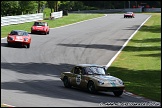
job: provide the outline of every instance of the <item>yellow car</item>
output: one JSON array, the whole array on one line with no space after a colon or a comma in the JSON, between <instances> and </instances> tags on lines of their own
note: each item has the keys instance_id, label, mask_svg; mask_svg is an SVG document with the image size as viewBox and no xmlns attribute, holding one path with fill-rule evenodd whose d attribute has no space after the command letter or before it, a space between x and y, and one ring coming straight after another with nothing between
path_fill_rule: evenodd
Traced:
<instances>
[{"instance_id":1,"label":"yellow car","mask_svg":"<svg viewBox=\"0 0 162 108\"><path fill-rule=\"evenodd\" d=\"M60 79L63 81L64 86L68 88L73 87L81 88L86 89L91 93L96 93L98 91L106 91L113 92L115 96L121 96L123 93L123 89L124 91L125 86L122 80L116 77L106 74L106 71L105 66L101 66L96 64L81 64L74 66L70 72L62 72L61 75Z\"/></svg>"}]
</instances>

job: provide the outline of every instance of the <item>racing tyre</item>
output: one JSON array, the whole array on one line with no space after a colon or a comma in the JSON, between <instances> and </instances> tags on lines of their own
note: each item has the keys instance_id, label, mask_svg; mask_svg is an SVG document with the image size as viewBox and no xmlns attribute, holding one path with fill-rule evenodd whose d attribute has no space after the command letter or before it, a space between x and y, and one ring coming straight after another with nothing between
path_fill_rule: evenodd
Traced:
<instances>
[{"instance_id":1,"label":"racing tyre","mask_svg":"<svg viewBox=\"0 0 162 108\"><path fill-rule=\"evenodd\" d=\"M91 93L96 93L96 91L94 83L91 81L90 81L87 86L88 91Z\"/></svg>"},{"instance_id":2,"label":"racing tyre","mask_svg":"<svg viewBox=\"0 0 162 108\"><path fill-rule=\"evenodd\" d=\"M46 31L45 34L46 35L49 33Z\"/></svg>"},{"instance_id":3,"label":"racing tyre","mask_svg":"<svg viewBox=\"0 0 162 108\"><path fill-rule=\"evenodd\" d=\"M113 91L114 95L117 97L121 96L123 93L123 91Z\"/></svg>"},{"instance_id":4,"label":"racing tyre","mask_svg":"<svg viewBox=\"0 0 162 108\"><path fill-rule=\"evenodd\" d=\"M9 48L11 45L11 43L9 41L8 44Z\"/></svg>"},{"instance_id":5,"label":"racing tyre","mask_svg":"<svg viewBox=\"0 0 162 108\"><path fill-rule=\"evenodd\" d=\"M30 44L29 45L28 43L27 48L30 48Z\"/></svg>"},{"instance_id":6,"label":"racing tyre","mask_svg":"<svg viewBox=\"0 0 162 108\"><path fill-rule=\"evenodd\" d=\"M70 81L69 83L68 77L64 77L63 82L65 87L67 88L71 88Z\"/></svg>"}]
</instances>

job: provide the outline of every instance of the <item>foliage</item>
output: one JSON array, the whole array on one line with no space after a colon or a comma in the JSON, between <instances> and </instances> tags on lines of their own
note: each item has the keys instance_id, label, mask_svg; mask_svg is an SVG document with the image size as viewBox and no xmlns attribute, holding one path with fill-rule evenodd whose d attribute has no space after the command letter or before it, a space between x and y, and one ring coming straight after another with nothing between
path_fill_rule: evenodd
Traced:
<instances>
[{"instance_id":1,"label":"foliage","mask_svg":"<svg viewBox=\"0 0 162 108\"><path fill-rule=\"evenodd\" d=\"M1 15L10 15L10 13L15 14L18 12L19 8L19 6L18 1L1 1Z\"/></svg>"},{"instance_id":2,"label":"foliage","mask_svg":"<svg viewBox=\"0 0 162 108\"><path fill-rule=\"evenodd\" d=\"M45 7L46 1L38 1L40 2L36 1L1 1L1 15L4 16L10 15L8 16L15 15L21 15L22 13L24 14L31 13L35 13L39 11L37 10L43 10L42 6L43 7L44 5ZM38 7L39 5L40 7Z\"/></svg>"},{"instance_id":3,"label":"foliage","mask_svg":"<svg viewBox=\"0 0 162 108\"><path fill-rule=\"evenodd\" d=\"M129 8L130 5L130 8L141 6L145 6L148 5L151 9L152 7L157 8L161 8L161 2L159 1L1 1L1 14L2 16L11 15L18 15L22 14L22 11L24 14L28 13L43 12L43 10L45 7L46 5L46 8L50 8L51 10L51 12L56 12L60 10L64 10L75 11L79 10L104 9L118 9Z\"/></svg>"},{"instance_id":4,"label":"foliage","mask_svg":"<svg viewBox=\"0 0 162 108\"><path fill-rule=\"evenodd\" d=\"M61 1L59 6L59 10L69 10L73 9L75 1Z\"/></svg>"},{"instance_id":5,"label":"foliage","mask_svg":"<svg viewBox=\"0 0 162 108\"><path fill-rule=\"evenodd\" d=\"M50 7L51 11L50 13L55 12L59 11L58 10L58 7L59 1L47 1L47 5L49 9Z\"/></svg>"},{"instance_id":6,"label":"foliage","mask_svg":"<svg viewBox=\"0 0 162 108\"><path fill-rule=\"evenodd\" d=\"M35 13L37 9L38 4L34 1L19 1L20 10L25 14L29 13L27 12L34 13Z\"/></svg>"}]
</instances>

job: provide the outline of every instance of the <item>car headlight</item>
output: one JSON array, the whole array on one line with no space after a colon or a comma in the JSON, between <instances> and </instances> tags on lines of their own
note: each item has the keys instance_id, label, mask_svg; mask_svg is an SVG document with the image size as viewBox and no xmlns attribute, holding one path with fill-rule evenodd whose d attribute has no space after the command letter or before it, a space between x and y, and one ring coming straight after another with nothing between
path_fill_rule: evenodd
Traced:
<instances>
[{"instance_id":1,"label":"car headlight","mask_svg":"<svg viewBox=\"0 0 162 108\"><path fill-rule=\"evenodd\" d=\"M101 85L105 84L104 83L104 81L100 80L98 80L98 83Z\"/></svg>"},{"instance_id":2,"label":"car headlight","mask_svg":"<svg viewBox=\"0 0 162 108\"><path fill-rule=\"evenodd\" d=\"M27 43L28 39L29 38L24 38L24 42L25 40Z\"/></svg>"},{"instance_id":3,"label":"car headlight","mask_svg":"<svg viewBox=\"0 0 162 108\"><path fill-rule=\"evenodd\" d=\"M124 82L120 80L118 80L119 84L124 85Z\"/></svg>"},{"instance_id":4,"label":"car headlight","mask_svg":"<svg viewBox=\"0 0 162 108\"><path fill-rule=\"evenodd\" d=\"M14 38L13 37L9 37L8 40L14 40Z\"/></svg>"}]
</instances>

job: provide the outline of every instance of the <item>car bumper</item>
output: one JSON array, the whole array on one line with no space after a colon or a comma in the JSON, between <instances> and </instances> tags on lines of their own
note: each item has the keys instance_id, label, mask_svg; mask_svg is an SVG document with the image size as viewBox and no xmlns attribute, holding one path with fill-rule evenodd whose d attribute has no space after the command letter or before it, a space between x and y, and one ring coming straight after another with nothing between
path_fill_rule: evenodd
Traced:
<instances>
[{"instance_id":1,"label":"car bumper","mask_svg":"<svg viewBox=\"0 0 162 108\"><path fill-rule=\"evenodd\" d=\"M18 41L8 41L9 44L16 45L22 45L22 46L30 44L30 42Z\"/></svg>"},{"instance_id":2,"label":"car bumper","mask_svg":"<svg viewBox=\"0 0 162 108\"><path fill-rule=\"evenodd\" d=\"M123 16L126 17L132 17L134 16L128 15Z\"/></svg>"},{"instance_id":3,"label":"car bumper","mask_svg":"<svg viewBox=\"0 0 162 108\"><path fill-rule=\"evenodd\" d=\"M46 31L42 30L32 30L31 33L46 33Z\"/></svg>"},{"instance_id":4,"label":"car bumper","mask_svg":"<svg viewBox=\"0 0 162 108\"><path fill-rule=\"evenodd\" d=\"M120 91L124 90L125 87L124 86L112 87L101 87L100 86L96 87L96 90L99 91Z\"/></svg>"}]
</instances>

